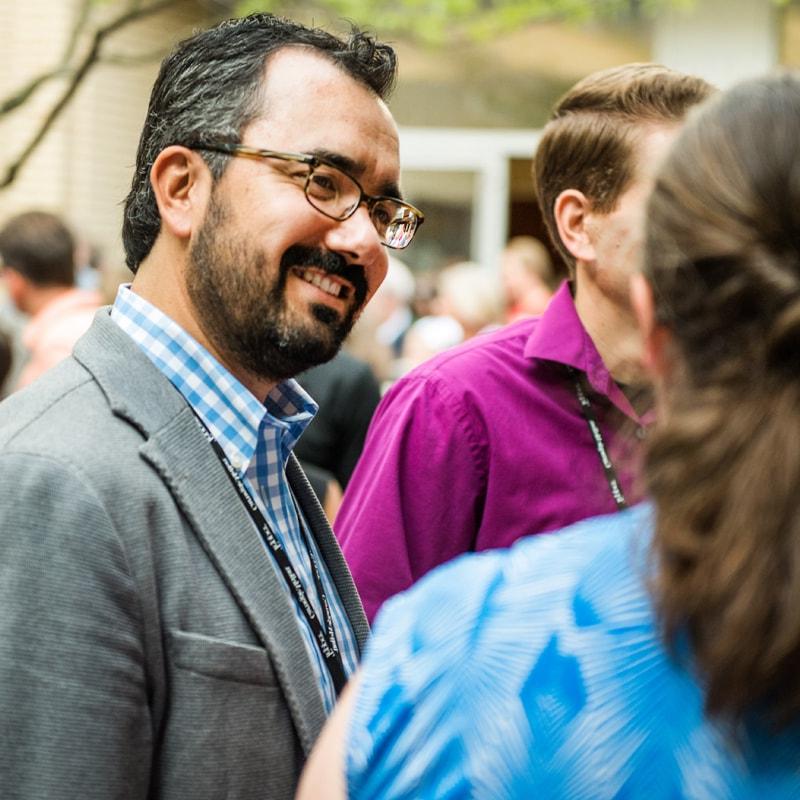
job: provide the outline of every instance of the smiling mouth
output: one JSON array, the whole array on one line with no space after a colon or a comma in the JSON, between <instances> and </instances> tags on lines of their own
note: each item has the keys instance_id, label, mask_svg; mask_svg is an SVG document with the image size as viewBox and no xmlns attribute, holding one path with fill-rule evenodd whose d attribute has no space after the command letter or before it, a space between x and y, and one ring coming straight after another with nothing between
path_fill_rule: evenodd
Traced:
<instances>
[{"instance_id":1,"label":"smiling mouth","mask_svg":"<svg viewBox=\"0 0 800 800\"><path fill-rule=\"evenodd\" d=\"M349 284L345 283L338 279L320 271L312 269L297 268L293 271L299 278L313 285L333 297L340 299L346 299L350 296L351 288Z\"/></svg>"}]
</instances>

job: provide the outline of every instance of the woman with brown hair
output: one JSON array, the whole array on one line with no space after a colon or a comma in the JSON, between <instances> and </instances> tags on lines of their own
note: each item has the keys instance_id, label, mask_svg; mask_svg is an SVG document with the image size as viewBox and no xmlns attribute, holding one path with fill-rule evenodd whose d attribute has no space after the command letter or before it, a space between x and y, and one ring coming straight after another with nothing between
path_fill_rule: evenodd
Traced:
<instances>
[{"instance_id":1,"label":"woman with brown hair","mask_svg":"<svg viewBox=\"0 0 800 800\"><path fill-rule=\"evenodd\" d=\"M654 379L660 420L649 442L644 475L652 503L574 526L557 536L524 539L510 550L466 557L437 571L382 611L360 675L330 722L301 787L301 797L400 798L800 798L800 135L800 77L788 74L749 82L713 100L689 121L662 169L649 206L643 275L635 278L633 295L645 341L645 361Z\"/></svg>"}]
</instances>

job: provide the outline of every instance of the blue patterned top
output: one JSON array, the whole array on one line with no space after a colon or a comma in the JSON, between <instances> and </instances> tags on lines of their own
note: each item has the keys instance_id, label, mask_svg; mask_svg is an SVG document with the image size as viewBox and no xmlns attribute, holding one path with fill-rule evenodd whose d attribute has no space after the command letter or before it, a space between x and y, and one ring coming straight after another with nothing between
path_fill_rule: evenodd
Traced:
<instances>
[{"instance_id":1,"label":"blue patterned top","mask_svg":"<svg viewBox=\"0 0 800 800\"><path fill-rule=\"evenodd\" d=\"M465 556L431 573L417 587L389 602L381 613L364 661L362 681L348 735L347 778L350 800L548 798L592 799L611 798L707 798L800 798L800 725L776 739L748 730L737 752L728 738L702 716L702 691L692 673L671 660L660 642L645 584L651 531L651 508L642 505L626 512L581 523L558 535L524 538L510 550Z\"/></svg>"},{"instance_id":2,"label":"blue patterned top","mask_svg":"<svg viewBox=\"0 0 800 800\"><path fill-rule=\"evenodd\" d=\"M317 411L316 404L295 380L279 383L262 403L207 350L163 312L124 285L119 289L111 314L112 319L131 337L156 366L182 394L226 454L272 529L283 545L318 615L323 618L321 604L316 591L307 543L313 548L329 604L346 674L351 675L357 665L358 647L347 614L312 535L304 535L305 522L295 504L284 470L292 448ZM332 679L314 639L314 633L282 578L279 583L292 599L303 638L319 680L324 706L329 713L335 704L336 694ZM276 561L267 557L267 561L277 570Z\"/></svg>"}]
</instances>

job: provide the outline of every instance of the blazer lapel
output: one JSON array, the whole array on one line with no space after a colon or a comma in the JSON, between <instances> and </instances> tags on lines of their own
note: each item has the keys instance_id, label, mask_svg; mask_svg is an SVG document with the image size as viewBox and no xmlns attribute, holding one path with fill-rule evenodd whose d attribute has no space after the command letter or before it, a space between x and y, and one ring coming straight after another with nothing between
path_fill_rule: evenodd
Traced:
<instances>
[{"instance_id":1,"label":"blazer lapel","mask_svg":"<svg viewBox=\"0 0 800 800\"><path fill-rule=\"evenodd\" d=\"M296 614L257 532L231 485L223 464L217 458L184 398L126 335L107 317L97 320L75 351L76 358L91 371L106 393L114 412L130 421L146 438L139 451L160 475L267 651L286 697L304 751L308 753L326 718L317 678L299 628Z\"/></svg>"},{"instance_id":2,"label":"blazer lapel","mask_svg":"<svg viewBox=\"0 0 800 800\"><path fill-rule=\"evenodd\" d=\"M354 632L360 653L362 653L369 635L369 626L356 588L340 548L326 517L296 457L292 453L287 464L286 474L295 497L318 545L322 556L326 563Z\"/></svg>"}]
</instances>

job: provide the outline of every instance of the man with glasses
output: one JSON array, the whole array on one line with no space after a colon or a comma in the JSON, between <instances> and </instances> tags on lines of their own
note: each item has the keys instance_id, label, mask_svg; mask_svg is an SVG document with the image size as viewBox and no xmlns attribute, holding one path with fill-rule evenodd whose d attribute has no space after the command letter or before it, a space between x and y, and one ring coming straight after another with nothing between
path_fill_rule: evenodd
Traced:
<instances>
[{"instance_id":1,"label":"man with glasses","mask_svg":"<svg viewBox=\"0 0 800 800\"><path fill-rule=\"evenodd\" d=\"M0 781L4 798L291 798L303 760L361 653L368 628L345 563L291 450L316 407L291 376L332 357L387 271L386 247L406 247L423 215L400 198L397 130L383 100L395 77L394 51L355 30L348 41L264 14L222 24L183 42L165 59L153 90L124 214L123 239L133 282L121 288L112 308L101 311L72 356L40 381L0 406L0 659Z\"/></svg>"}]
</instances>

